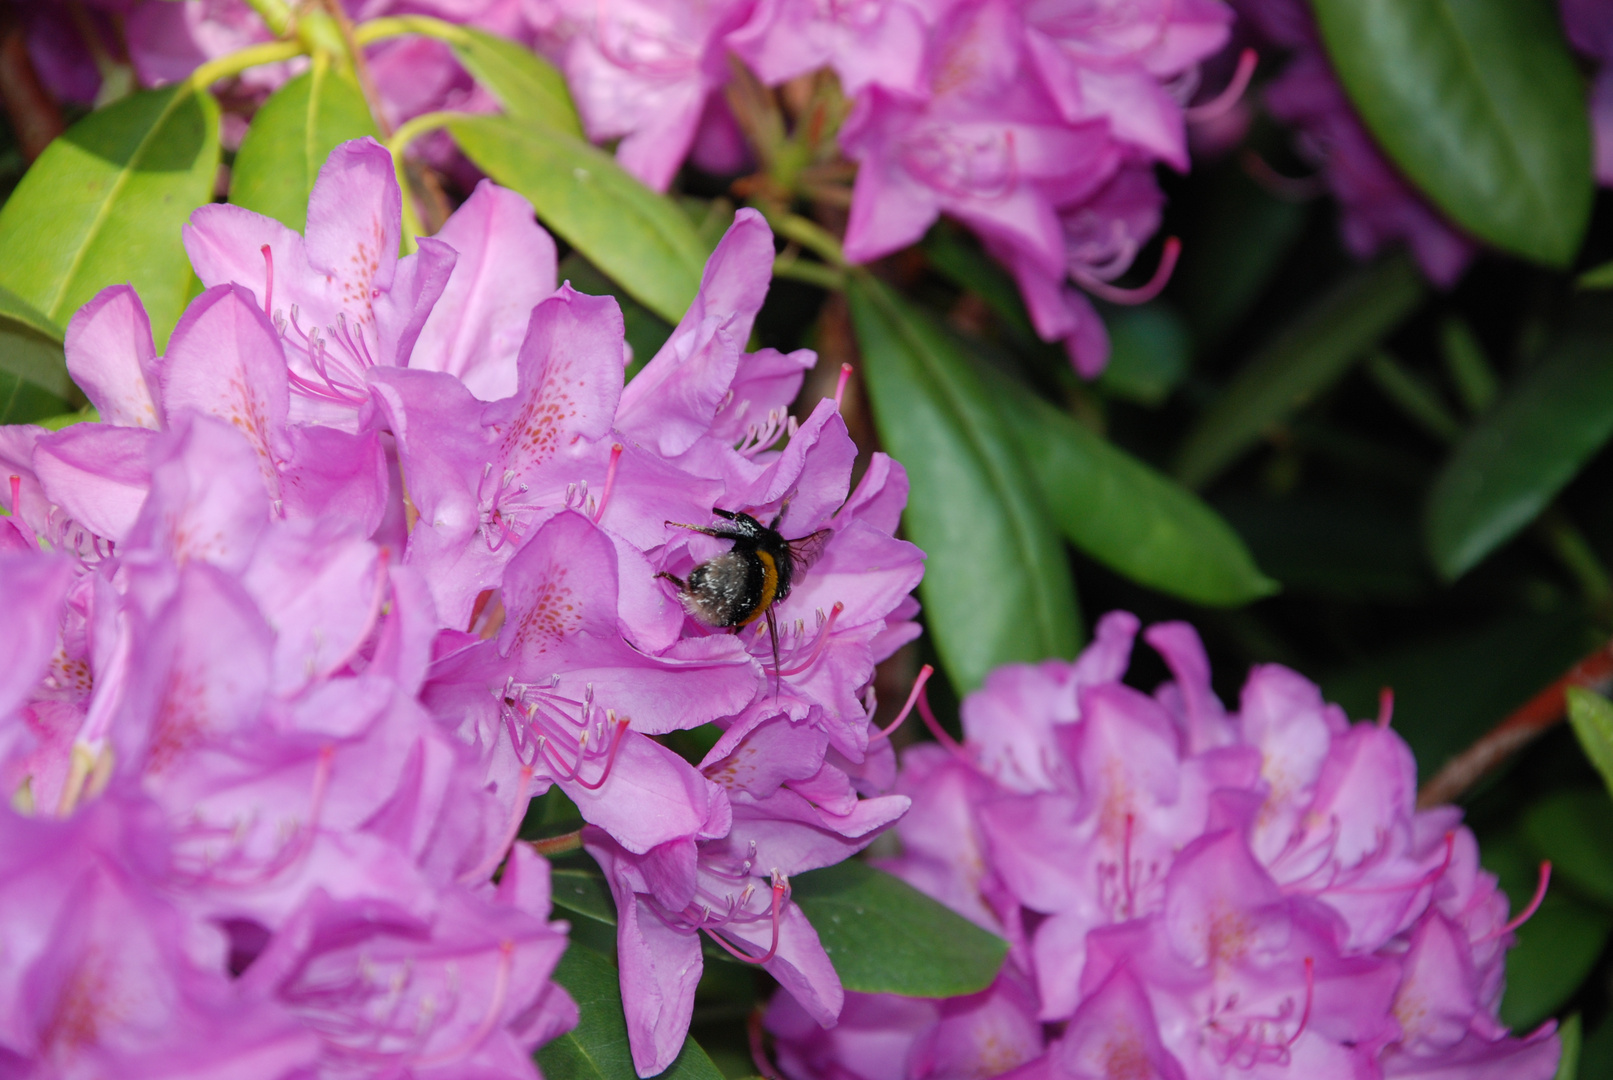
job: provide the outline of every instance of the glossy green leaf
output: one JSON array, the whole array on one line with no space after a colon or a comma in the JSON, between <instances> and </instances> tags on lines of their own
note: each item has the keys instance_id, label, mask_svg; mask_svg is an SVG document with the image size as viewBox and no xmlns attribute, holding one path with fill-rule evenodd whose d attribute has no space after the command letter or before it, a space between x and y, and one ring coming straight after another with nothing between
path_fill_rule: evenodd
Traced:
<instances>
[{"instance_id":1,"label":"glossy green leaf","mask_svg":"<svg viewBox=\"0 0 1613 1080\"><path fill-rule=\"evenodd\" d=\"M1097 380L1097 385L1112 396L1151 407L1160 405L1168 398L1187 373L1192 354L1191 336L1182 318L1162 299L1144 305L1129 307L1108 307L1102 312L1109 334L1111 346L1109 361Z\"/></svg>"},{"instance_id":2,"label":"glossy green leaf","mask_svg":"<svg viewBox=\"0 0 1613 1080\"><path fill-rule=\"evenodd\" d=\"M139 291L161 348L181 312L192 275L179 230L193 209L211 199L219 159L218 108L212 97L181 83L160 89L139 92L80 120L52 143L28 171L0 212L0 284L59 326L105 286L129 281Z\"/></svg>"},{"instance_id":3,"label":"glossy green leaf","mask_svg":"<svg viewBox=\"0 0 1613 1080\"><path fill-rule=\"evenodd\" d=\"M380 137L361 89L354 78L318 53L307 71L291 80L270 96L254 117L232 166L230 202L274 218L299 233L305 229L308 196L327 157L340 143L365 136Z\"/></svg>"},{"instance_id":4,"label":"glossy green leaf","mask_svg":"<svg viewBox=\"0 0 1613 1080\"><path fill-rule=\"evenodd\" d=\"M1569 687L1566 693L1568 719L1583 751L1602 777L1609 793L1613 795L1613 702L1590 690L1578 687ZM1608 868L1613 874L1613 864Z\"/></svg>"},{"instance_id":5,"label":"glossy green leaf","mask_svg":"<svg viewBox=\"0 0 1613 1080\"><path fill-rule=\"evenodd\" d=\"M64 337L63 329L36 308L8 289L0 286L0 324L9 323L18 324L60 344Z\"/></svg>"},{"instance_id":6,"label":"glossy green leaf","mask_svg":"<svg viewBox=\"0 0 1613 1080\"><path fill-rule=\"evenodd\" d=\"M962 343L932 318L865 273L848 280L848 294L872 409L883 445L907 470L912 488L904 516L908 537L928 554L921 590L928 628L951 682L962 692L978 687L989 670L1003 663L1073 655L1078 639L1074 593L1065 552L1007 423L991 405Z\"/></svg>"},{"instance_id":7,"label":"glossy green leaf","mask_svg":"<svg viewBox=\"0 0 1613 1080\"><path fill-rule=\"evenodd\" d=\"M809 918L846 989L866 993L885 993L921 997L949 997L977 992L993 982L1006 956L1008 944L893 876L854 859L831 867L802 874L792 879L792 897Z\"/></svg>"},{"instance_id":8,"label":"glossy green leaf","mask_svg":"<svg viewBox=\"0 0 1613 1080\"><path fill-rule=\"evenodd\" d=\"M1613 289L1613 262L1607 262L1585 272L1578 278L1577 283L1581 288L1590 289Z\"/></svg>"},{"instance_id":9,"label":"glossy green leaf","mask_svg":"<svg viewBox=\"0 0 1613 1080\"><path fill-rule=\"evenodd\" d=\"M1277 583L1262 574L1242 541L1218 513L1192 493L1082 425L1008 377L987 373L988 384L993 388L1042 493L1047 510L1073 544L1117 572L1142 585L1198 603L1222 606L1240 605L1277 591Z\"/></svg>"},{"instance_id":10,"label":"glossy green leaf","mask_svg":"<svg viewBox=\"0 0 1613 1080\"><path fill-rule=\"evenodd\" d=\"M456 57L473 77L497 97L509 116L543 125L582 138L584 131L563 75L555 66L530 49L516 42L467 26L459 26L449 43Z\"/></svg>"},{"instance_id":11,"label":"glossy green leaf","mask_svg":"<svg viewBox=\"0 0 1613 1080\"><path fill-rule=\"evenodd\" d=\"M1561 1051L1558 1068L1554 1080L1576 1080L1579 1075L1580 1059L1583 1040L1582 1014L1575 1012L1559 1028Z\"/></svg>"},{"instance_id":12,"label":"glossy green leaf","mask_svg":"<svg viewBox=\"0 0 1613 1080\"><path fill-rule=\"evenodd\" d=\"M67 411L71 403L82 398L67 372L62 344L62 333L49 319L15 294L0 287L0 423L32 422Z\"/></svg>"},{"instance_id":13,"label":"glossy green leaf","mask_svg":"<svg viewBox=\"0 0 1613 1080\"><path fill-rule=\"evenodd\" d=\"M1567 884L1582 898L1613 908L1613 835L1607 828L1608 821L1613 818L1613 806L1606 792L1595 790L1567 790L1550 794L1530 808L1523 817L1522 832L1535 856L1552 861L1555 885Z\"/></svg>"},{"instance_id":14,"label":"glossy green leaf","mask_svg":"<svg viewBox=\"0 0 1613 1080\"><path fill-rule=\"evenodd\" d=\"M1549 349L1544 359L1472 427L1452 455L1430 491L1426 519L1427 544L1436 568L1448 579L1456 579L1532 521L1613 433L1613 366L1607 359L1613 344L1613 306L1602 300L1583 308Z\"/></svg>"},{"instance_id":15,"label":"glossy green leaf","mask_svg":"<svg viewBox=\"0 0 1613 1080\"><path fill-rule=\"evenodd\" d=\"M566 952L555 971L553 980L563 987L578 1005L580 1017L578 1027L540 1048L535 1056L546 1080L636 1080L629 1045L618 980L620 975L607 957L587 947L573 944ZM722 1075L693 1038L686 1038L681 1052L668 1069L658 1075L664 1080L722 1080Z\"/></svg>"},{"instance_id":16,"label":"glossy green leaf","mask_svg":"<svg viewBox=\"0 0 1613 1080\"><path fill-rule=\"evenodd\" d=\"M1189 487L1202 487L1291 414L1337 382L1359 358L1372 349L1420 303L1426 290L1420 275L1407 259L1395 257L1355 272L1282 330L1237 374L1188 435L1178 455L1175 472Z\"/></svg>"},{"instance_id":17,"label":"glossy green leaf","mask_svg":"<svg viewBox=\"0 0 1613 1080\"><path fill-rule=\"evenodd\" d=\"M1449 217L1476 236L1506 250L1554 266L1566 267L1573 260L1588 221L1594 190L1585 87L1563 35L1555 5L1546 0L1312 0L1328 55L1359 113L1388 155Z\"/></svg>"},{"instance_id":18,"label":"glossy green leaf","mask_svg":"<svg viewBox=\"0 0 1613 1080\"><path fill-rule=\"evenodd\" d=\"M554 867L551 871L551 891L553 904L571 914L580 916L613 927L617 924L614 900L602 875L596 871Z\"/></svg>"},{"instance_id":19,"label":"glossy green leaf","mask_svg":"<svg viewBox=\"0 0 1613 1080\"><path fill-rule=\"evenodd\" d=\"M1506 954L1506 989L1500 1008L1501 1021L1512 1028L1527 1030L1536 1026L1570 999L1595 964L1613 928L1613 912L1589 904L1560 889L1552 889L1532 918L1516 931L1517 945ZM1515 914L1523 909L1535 890L1538 868L1526 845L1513 836L1482 838L1480 846L1484 867L1497 875Z\"/></svg>"},{"instance_id":20,"label":"glossy green leaf","mask_svg":"<svg viewBox=\"0 0 1613 1080\"><path fill-rule=\"evenodd\" d=\"M448 128L466 155L497 182L529 198L542 222L654 313L675 325L698 290L706 254L690 220L673 201L651 190L623 170L607 153L571 135L526 124L508 116L467 116L454 120Z\"/></svg>"}]
</instances>

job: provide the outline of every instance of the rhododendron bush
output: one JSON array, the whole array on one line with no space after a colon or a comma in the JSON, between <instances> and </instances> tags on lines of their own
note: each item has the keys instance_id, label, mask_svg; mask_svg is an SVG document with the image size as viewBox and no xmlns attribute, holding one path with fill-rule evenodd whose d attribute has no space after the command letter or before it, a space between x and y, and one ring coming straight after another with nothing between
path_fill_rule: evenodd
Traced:
<instances>
[{"instance_id":1,"label":"rhododendron bush","mask_svg":"<svg viewBox=\"0 0 1613 1080\"><path fill-rule=\"evenodd\" d=\"M1563 1079L1612 1071L1613 576L1609 572L1613 230L1613 5L1593 0L11 0L0 12L0 1076L882 1080Z\"/></svg>"}]
</instances>

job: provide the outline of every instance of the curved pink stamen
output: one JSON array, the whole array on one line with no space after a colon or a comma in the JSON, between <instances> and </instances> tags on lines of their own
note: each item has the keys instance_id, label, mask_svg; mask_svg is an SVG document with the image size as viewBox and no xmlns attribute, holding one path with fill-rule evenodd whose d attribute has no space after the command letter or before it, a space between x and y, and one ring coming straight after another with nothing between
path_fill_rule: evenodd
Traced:
<instances>
[{"instance_id":1,"label":"curved pink stamen","mask_svg":"<svg viewBox=\"0 0 1613 1080\"><path fill-rule=\"evenodd\" d=\"M604 486L596 509L591 519L596 525L600 522L611 497L616 480L619 462L623 452L623 445L619 443L614 443L611 448L610 457Z\"/></svg>"},{"instance_id":2,"label":"curved pink stamen","mask_svg":"<svg viewBox=\"0 0 1613 1080\"><path fill-rule=\"evenodd\" d=\"M833 400L834 400L837 413L842 408L845 391L853 371L852 365L848 363L842 363Z\"/></svg>"},{"instance_id":3,"label":"curved pink stamen","mask_svg":"<svg viewBox=\"0 0 1613 1080\"><path fill-rule=\"evenodd\" d=\"M550 740L546 735L539 738L539 748L545 759L560 772L560 779L569 782L575 782L589 790L599 790L606 782L611 772L619 751L621 743L630 721L626 719L616 720L608 757L599 778L592 782L581 779L581 771L583 762L580 750L576 766L568 766L559 756L557 750L553 758L549 753Z\"/></svg>"},{"instance_id":4,"label":"curved pink stamen","mask_svg":"<svg viewBox=\"0 0 1613 1080\"><path fill-rule=\"evenodd\" d=\"M1376 725L1381 729L1387 729L1391 724L1394 708L1394 693L1392 688L1386 687L1380 689L1379 702L1379 712Z\"/></svg>"},{"instance_id":5,"label":"curved pink stamen","mask_svg":"<svg viewBox=\"0 0 1613 1080\"><path fill-rule=\"evenodd\" d=\"M1245 48L1240 55L1236 69L1229 84L1221 93L1211 100L1184 110L1185 119L1191 123L1213 120L1223 115L1236 105L1248 88L1257 66L1258 56L1254 48Z\"/></svg>"},{"instance_id":6,"label":"curved pink stamen","mask_svg":"<svg viewBox=\"0 0 1613 1080\"><path fill-rule=\"evenodd\" d=\"M829 615L817 638L809 655L804 661L791 668L776 673L780 677L796 675L810 668L820 656L838 617L844 611L844 604L838 600L833 606Z\"/></svg>"},{"instance_id":7,"label":"curved pink stamen","mask_svg":"<svg viewBox=\"0 0 1613 1080\"><path fill-rule=\"evenodd\" d=\"M416 1067L430 1067L462 1059L478 1049L501 1019L512 975L514 943L505 939L499 944L500 953L499 966L496 974L492 998L486 1013L481 1021L465 1040L451 1050L415 1059L413 1063Z\"/></svg>"},{"instance_id":8,"label":"curved pink stamen","mask_svg":"<svg viewBox=\"0 0 1613 1080\"><path fill-rule=\"evenodd\" d=\"M522 766L509 820L499 842L482 862L460 875L458 880L461 885L472 885L485 879L497 868L516 839L527 808L527 797L533 777L532 766Z\"/></svg>"},{"instance_id":9,"label":"curved pink stamen","mask_svg":"<svg viewBox=\"0 0 1613 1080\"><path fill-rule=\"evenodd\" d=\"M1537 887L1529 904L1520 914L1498 929L1476 940L1475 944L1495 939L1516 931L1534 915L1545 898L1551 875L1552 865L1549 860L1541 862Z\"/></svg>"},{"instance_id":10,"label":"curved pink stamen","mask_svg":"<svg viewBox=\"0 0 1613 1080\"><path fill-rule=\"evenodd\" d=\"M780 941L781 908L783 895L788 889L788 877L775 869L773 873L771 910L772 938L770 948L760 957L753 956L732 946L712 929L706 927L706 932L711 939L731 955L742 962L763 965L771 961L777 953Z\"/></svg>"},{"instance_id":11,"label":"curved pink stamen","mask_svg":"<svg viewBox=\"0 0 1613 1080\"><path fill-rule=\"evenodd\" d=\"M272 318L273 310L274 267L271 246L265 243L260 250L266 264L266 283L264 305L265 314Z\"/></svg>"},{"instance_id":12,"label":"curved pink stamen","mask_svg":"<svg viewBox=\"0 0 1613 1080\"><path fill-rule=\"evenodd\" d=\"M898 729L912 711L928 680L933 674L934 670L933 666L926 664L920 670L915 680L909 695L902 709L893 722L870 738L870 744L878 739L888 738L894 731Z\"/></svg>"},{"instance_id":13,"label":"curved pink stamen","mask_svg":"<svg viewBox=\"0 0 1613 1080\"><path fill-rule=\"evenodd\" d=\"M1304 177L1289 177L1279 172L1257 152L1247 148L1240 157L1240 162L1246 174L1269 193L1282 200L1296 203L1309 201L1326 193L1326 181L1320 172Z\"/></svg>"},{"instance_id":14,"label":"curved pink stamen","mask_svg":"<svg viewBox=\"0 0 1613 1080\"><path fill-rule=\"evenodd\" d=\"M1284 1045L1285 1049L1290 1048L1295 1044L1307 1026L1313 1003L1315 983L1315 963L1313 957L1305 957L1305 970L1306 998L1298 1026L1293 1034Z\"/></svg>"},{"instance_id":15,"label":"curved pink stamen","mask_svg":"<svg viewBox=\"0 0 1613 1080\"><path fill-rule=\"evenodd\" d=\"M1151 280L1143 286L1133 289L1118 287L1078 270L1072 271L1072 275L1083 289L1111 303L1131 305L1144 303L1156 297L1168 282L1180 255L1181 245L1179 239L1173 236L1166 239L1159 264Z\"/></svg>"},{"instance_id":16,"label":"curved pink stamen","mask_svg":"<svg viewBox=\"0 0 1613 1080\"><path fill-rule=\"evenodd\" d=\"M964 748L946 732L935 717L927 700L927 695L921 691L917 704L919 715L937 741L966 763L973 764Z\"/></svg>"}]
</instances>

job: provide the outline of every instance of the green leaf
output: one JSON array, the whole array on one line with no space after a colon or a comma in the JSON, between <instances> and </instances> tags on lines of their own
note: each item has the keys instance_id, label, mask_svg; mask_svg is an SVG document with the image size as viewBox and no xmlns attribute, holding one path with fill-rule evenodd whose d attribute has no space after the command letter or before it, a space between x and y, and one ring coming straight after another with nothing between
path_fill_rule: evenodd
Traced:
<instances>
[{"instance_id":1,"label":"green leaf","mask_svg":"<svg viewBox=\"0 0 1613 1080\"><path fill-rule=\"evenodd\" d=\"M1559 1027L1559 1035L1561 1043L1561 1056L1554 1080L1575 1080L1579 1075L1580 1055L1583 1038L1581 1013L1575 1012Z\"/></svg>"},{"instance_id":2,"label":"green leaf","mask_svg":"<svg viewBox=\"0 0 1613 1080\"><path fill-rule=\"evenodd\" d=\"M637 1080L629 1047L625 1017L620 996L618 972L607 957L587 947L573 944L565 953L555 971L553 980L563 987L578 1005L580 1017L578 1027L540 1048L535 1056L546 1080ZM693 1038L686 1038L681 1052L668 1069L659 1075L664 1080L723 1080L722 1075Z\"/></svg>"},{"instance_id":3,"label":"green leaf","mask_svg":"<svg viewBox=\"0 0 1613 1080\"><path fill-rule=\"evenodd\" d=\"M551 873L552 903L568 912L613 927L617 925L614 900L602 874L595 871L565 868L552 868Z\"/></svg>"},{"instance_id":4,"label":"green leaf","mask_svg":"<svg viewBox=\"0 0 1613 1080\"><path fill-rule=\"evenodd\" d=\"M1577 280L1578 286L1585 289L1613 289L1613 262L1607 262L1583 273Z\"/></svg>"},{"instance_id":5,"label":"green leaf","mask_svg":"<svg viewBox=\"0 0 1613 1080\"><path fill-rule=\"evenodd\" d=\"M472 76L497 97L509 116L540 124L579 138L584 137L581 122L563 75L556 67L530 49L515 42L468 26L459 26L449 42L456 57Z\"/></svg>"},{"instance_id":6,"label":"green leaf","mask_svg":"<svg viewBox=\"0 0 1613 1080\"><path fill-rule=\"evenodd\" d=\"M1394 162L1454 221L1490 244L1552 266L1567 267L1577 251L1588 221L1594 190L1585 87L1566 43L1554 6L1546 0L1313 0L1313 8L1333 66L1365 123Z\"/></svg>"},{"instance_id":7,"label":"green leaf","mask_svg":"<svg viewBox=\"0 0 1613 1080\"><path fill-rule=\"evenodd\" d=\"M1578 687L1568 687L1566 694L1568 719L1583 750L1603 779L1609 792L1613 794L1613 702L1590 690Z\"/></svg>"},{"instance_id":8,"label":"green leaf","mask_svg":"<svg viewBox=\"0 0 1613 1080\"><path fill-rule=\"evenodd\" d=\"M631 177L606 153L576 137L526 124L508 116L465 116L450 122L449 129L463 151L494 180L528 198L545 224L654 313L674 325L682 316L698 289L706 254L690 220L676 204Z\"/></svg>"},{"instance_id":9,"label":"green leaf","mask_svg":"<svg viewBox=\"0 0 1613 1080\"><path fill-rule=\"evenodd\" d=\"M1570 999L1593 968L1613 927L1613 913L1584 903L1562 890L1552 889L1532 918L1516 931L1517 945L1507 953L1506 988L1500 1011L1502 1022L1516 1029L1531 1029ZM1480 845L1484 867L1497 875L1511 903L1512 913L1519 913L1535 891L1538 869L1526 847L1514 836L1484 837Z\"/></svg>"},{"instance_id":10,"label":"green leaf","mask_svg":"<svg viewBox=\"0 0 1613 1080\"><path fill-rule=\"evenodd\" d=\"M1133 307L1108 307L1102 312L1111 342L1110 361L1096 381L1098 386L1115 397L1152 407L1162 404L1186 375L1192 354L1191 336L1181 317L1163 300Z\"/></svg>"},{"instance_id":11,"label":"green leaf","mask_svg":"<svg viewBox=\"0 0 1613 1080\"><path fill-rule=\"evenodd\" d=\"M1003 663L1073 655L1078 639L1075 598L1066 555L1007 424L987 398L962 344L929 316L865 273L848 278L848 294L874 417L884 447L906 467L912 488L904 516L908 537L928 554L921 590L928 628L951 680L961 693L978 687L988 672Z\"/></svg>"},{"instance_id":12,"label":"green leaf","mask_svg":"<svg viewBox=\"0 0 1613 1080\"><path fill-rule=\"evenodd\" d=\"M1039 485L1049 512L1072 544L1119 573L1145 586L1204 605L1230 606L1243 604L1276 591L1279 585L1262 574L1240 538L1218 513L1190 492L1095 433L1010 378L988 373L987 383L998 396L1023 455Z\"/></svg>"},{"instance_id":13,"label":"green leaf","mask_svg":"<svg viewBox=\"0 0 1613 1080\"><path fill-rule=\"evenodd\" d=\"M63 351L61 330L40 312L10 291L0 288L0 423L31 422L68 411L82 397L68 374Z\"/></svg>"},{"instance_id":14,"label":"green leaf","mask_svg":"<svg viewBox=\"0 0 1613 1080\"><path fill-rule=\"evenodd\" d=\"M1467 432L1430 490L1426 516L1426 536L1433 563L1446 579L1456 579L1532 521L1613 433L1613 364L1608 363L1608 349L1613 346L1613 306L1604 301L1581 309L1541 361Z\"/></svg>"},{"instance_id":15,"label":"green leaf","mask_svg":"<svg viewBox=\"0 0 1613 1080\"><path fill-rule=\"evenodd\" d=\"M160 350L182 311L192 272L180 239L180 228L194 208L210 200L219 161L218 108L213 98L183 82L160 89L139 92L80 120L46 148L0 211L0 284L58 326L104 287L128 281L136 287L150 317Z\"/></svg>"},{"instance_id":16,"label":"green leaf","mask_svg":"<svg viewBox=\"0 0 1613 1080\"><path fill-rule=\"evenodd\" d=\"M1426 291L1422 279L1408 260L1397 256L1353 273L1282 330L1238 373L1185 439L1176 463L1176 475L1190 487L1201 488L1291 414L1332 385L1419 305Z\"/></svg>"},{"instance_id":17,"label":"green leaf","mask_svg":"<svg viewBox=\"0 0 1613 1080\"><path fill-rule=\"evenodd\" d=\"M1430 590L1432 580L1423 557L1414 502L1393 499L1388 492L1320 494L1303 490L1277 497L1245 491L1216 500L1216 507L1248 547L1260 568L1294 593L1354 603L1364 601L1414 602Z\"/></svg>"},{"instance_id":18,"label":"green leaf","mask_svg":"<svg viewBox=\"0 0 1613 1080\"><path fill-rule=\"evenodd\" d=\"M64 336L62 328L52 321L36 308L8 289L0 286L0 323L16 323L58 343L62 343Z\"/></svg>"},{"instance_id":19,"label":"green leaf","mask_svg":"<svg viewBox=\"0 0 1613 1080\"><path fill-rule=\"evenodd\" d=\"M309 70L283 85L259 108L242 142L231 172L230 202L273 218L299 233L305 229L308 199L320 169L338 144L365 136L380 137L360 86L350 74L332 65L324 54L316 53Z\"/></svg>"},{"instance_id":20,"label":"green leaf","mask_svg":"<svg viewBox=\"0 0 1613 1080\"><path fill-rule=\"evenodd\" d=\"M853 859L834 866L799 875L792 879L792 898L808 916L846 989L866 993L886 993L919 997L950 997L973 993L991 984L1006 957L1008 943L972 923L893 876Z\"/></svg>"},{"instance_id":21,"label":"green leaf","mask_svg":"<svg viewBox=\"0 0 1613 1080\"><path fill-rule=\"evenodd\" d=\"M1553 884L1566 883L1583 898L1613 909L1613 836L1605 827L1613 812L1607 793L1595 790L1569 790L1552 793L1528 809L1522 821L1522 833L1536 855L1553 863Z\"/></svg>"}]
</instances>

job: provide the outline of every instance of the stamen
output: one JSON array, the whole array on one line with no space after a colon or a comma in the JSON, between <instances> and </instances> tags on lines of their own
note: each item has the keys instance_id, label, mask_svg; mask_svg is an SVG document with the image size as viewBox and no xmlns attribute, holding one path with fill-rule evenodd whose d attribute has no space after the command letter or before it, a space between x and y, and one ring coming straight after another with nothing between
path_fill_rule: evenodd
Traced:
<instances>
[{"instance_id":1,"label":"stamen","mask_svg":"<svg viewBox=\"0 0 1613 1080\"><path fill-rule=\"evenodd\" d=\"M892 723L869 739L870 744L879 739L885 739L898 729L912 711L928 680L934 672L933 666L926 664L920 670L915 680L909 695L901 711Z\"/></svg>"},{"instance_id":2,"label":"stamen","mask_svg":"<svg viewBox=\"0 0 1613 1080\"><path fill-rule=\"evenodd\" d=\"M935 717L927 700L927 694L921 690L917 704L920 716L936 740L956 756L967 763L973 764L968 754L962 746L948 734Z\"/></svg>"},{"instance_id":3,"label":"stamen","mask_svg":"<svg viewBox=\"0 0 1613 1080\"><path fill-rule=\"evenodd\" d=\"M1388 729L1391 723L1394 709L1394 693L1391 687L1380 688L1379 703L1379 712L1376 725L1381 729Z\"/></svg>"},{"instance_id":4,"label":"stamen","mask_svg":"<svg viewBox=\"0 0 1613 1080\"><path fill-rule=\"evenodd\" d=\"M1141 304L1153 299L1160 293L1168 282L1180 255L1181 245L1179 239L1173 236L1166 239L1159 264L1151 280L1141 287L1130 289L1115 286L1079 269L1072 269L1072 277L1087 291L1111 303L1132 305Z\"/></svg>"},{"instance_id":5,"label":"stamen","mask_svg":"<svg viewBox=\"0 0 1613 1080\"><path fill-rule=\"evenodd\" d=\"M614 443L611 448L610 457L603 490L596 509L592 517L593 523L598 524L602 518L611 497L616 480L619 462L624 449L622 444Z\"/></svg>"},{"instance_id":6,"label":"stamen","mask_svg":"<svg viewBox=\"0 0 1613 1080\"><path fill-rule=\"evenodd\" d=\"M1310 201L1326 193L1327 188L1324 176L1319 172L1307 177L1288 177L1279 172L1254 150L1246 149L1240 157L1240 162L1246 174L1269 193L1284 201L1297 203Z\"/></svg>"},{"instance_id":7,"label":"stamen","mask_svg":"<svg viewBox=\"0 0 1613 1080\"><path fill-rule=\"evenodd\" d=\"M836 411L841 411L843 404L844 394L853 371L852 365L848 363L842 363L834 396Z\"/></svg>"},{"instance_id":8,"label":"stamen","mask_svg":"<svg viewBox=\"0 0 1613 1080\"><path fill-rule=\"evenodd\" d=\"M1295 1032L1284 1044L1284 1050L1291 1048L1297 1041L1307 1026L1313 1003L1315 983L1315 962L1313 957L1306 957L1304 962L1305 966L1305 974L1306 994L1305 1003Z\"/></svg>"},{"instance_id":9,"label":"stamen","mask_svg":"<svg viewBox=\"0 0 1613 1080\"><path fill-rule=\"evenodd\" d=\"M473 885L487 878L502 861L515 840L526 811L533 770L531 766L523 766L520 772L511 814L504 833L499 842L479 864L459 876L459 883L463 885Z\"/></svg>"},{"instance_id":10,"label":"stamen","mask_svg":"<svg viewBox=\"0 0 1613 1080\"><path fill-rule=\"evenodd\" d=\"M752 1010L747 1019L747 1035L753 1063L756 1067L758 1074L766 1080L780 1080L780 1076L767 1055L763 1038L763 1012L759 1007Z\"/></svg>"},{"instance_id":11,"label":"stamen","mask_svg":"<svg viewBox=\"0 0 1613 1080\"><path fill-rule=\"evenodd\" d=\"M260 250L266 265L266 282L264 304L264 310L266 315L273 317L273 307L274 269L272 250L270 244L263 244Z\"/></svg>"},{"instance_id":12,"label":"stamen","mask_svg":"<svg viewBox=\"0 0 1613 1080\"><path fill-rule=\"evenodd\" d=\"M764 965L772 960L777 952L780 941L781 908L784 894L788 891L788 876L775 868L772 872L772 894L771 907L772 939L770 948L761 957L755 957L731 945L712 928L705 928L709 937L726 951L740 961L760 965Z\"/></svg>"},{"instance_id":13,"label":"stamen","mask_svg":"<svg viewBox=\"0 0 1613 1080\"><path fill-rule=\"evenodd\" d=\"M1135 822L1135 812L1128 812L1125 817L1122 850L1122 887L1125 905L1125 917L1129 919L1135 916L1135 897L1132 880L1132 863L1131 852Z\"/></svg>"},{"instance_id":14,"label":"stamen","mask_svg":"<svg viewBox=\"0 0 1613 1080\"><path fill-rule=\"evenodd\" d=\"M821 628L809 656L802 662L793 667L776 673L781 677L799 674L812 666L821 654L833 628L835 621L845 608L843 602L837 601L833 606L825 623Z\"/></svg>"},{"instance_id":15,"label":"stamen","mask_svg":"<svg viewBox=\"0 0 1613 1080\"><path fill-rule=\"evenodd\" d=\"M1541 862L1537 887L1531 900L1523 912L1498 929L1476 940L1474 945L1507 935L1517 930L1534 915L1542 903L1547 891L1551 875L1552 865L1549 860Z\"/></svg>"},{"instance_id":16,"label":"stamen","mask_svg":"<svg viewBox=\"0 0 1613 1080\"><path fill-rule=\"evenodd\" d=\"M9 478L9 483L11 495L10 514L15 515L19 514L20 500L21 476L12 473Z\"/></svg>"},{"instance_id":17,"label":"stamen","mask_svg":"<svg viewBox=\"0 0 1613 1080\"><path fill-rule=\"evenodd\" d=\"M1236 69L1227 87L1212 100L1184 110L1185 119L1190 123L1199 123L1219 118L1234 107L1248 88L1258 63L1258 56L1254 48L1245 48L1240 55Z\"/></svg>"},{"instance_id":18,"label":"stamen","mask_svg":"<svg viewBox=\"0 0 1613 1080\"><path fill-rule=\"evenodd\" d=\"M601 774L596 781L591 782L581 779L583 760L586 750L587 735L585 731L579 742L578 760L575 766L567 766L557 750L552 758L548 750L553 741L548 735L540 735L538 739L539 752L544 755L545 761L551 764L560 774L559 778L567 782L575 782L592 791L599 790L606 783L618 754L621 742L630 723L629 719L616 719L613 712L606 712L614 726L609 753Z\"/></svg>"},{"instance_id":19,"label":"stamen","mask_svg":"<svg viewBox=\"0 0 1613 1080\"><path fill-rule=\"evenodd\" d=\"M514 942L505 939L499 944L500 957L493 990L492 1000L482 1020L466 1039L454 1049L415 1059L415 1067L431 1067L465 1058L478 1049L501 1019L508 993L513 965Z\"/></svg>"}]
</instances>

